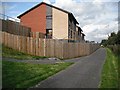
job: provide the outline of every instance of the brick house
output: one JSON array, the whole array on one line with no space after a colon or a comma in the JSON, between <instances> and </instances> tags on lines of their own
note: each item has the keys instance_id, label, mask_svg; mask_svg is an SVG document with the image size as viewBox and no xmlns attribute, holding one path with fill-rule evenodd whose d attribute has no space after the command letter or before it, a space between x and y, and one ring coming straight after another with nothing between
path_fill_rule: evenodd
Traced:
<instances>
[{"instance_id":1,"label":"brick house","mask_svg":"<svg viewBox=\"0 0 120 90\"><path fill-rule=\"evenodd\" d=\"M75 18L72 13L67 11L54 6L43 2L37 5L20 15L17 17L20 19L20 23L25 26L30 27L33 32L40 32L46 35L46 38L57 39L63 39L78 40L76 36L76 33L80 31L76 31L76 28L79 23L78 22ZM77 36L79 36L82 34L80 33L81 34Z\"/></svg>"}]
</instances>

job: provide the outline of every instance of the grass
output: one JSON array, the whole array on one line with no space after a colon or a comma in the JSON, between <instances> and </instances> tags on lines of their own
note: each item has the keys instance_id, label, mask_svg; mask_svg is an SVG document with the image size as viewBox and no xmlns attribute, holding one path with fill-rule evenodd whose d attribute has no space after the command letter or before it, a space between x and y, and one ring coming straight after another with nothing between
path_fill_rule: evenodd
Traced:
<instances>
[{"instance_id":1,"label":"grass","mask_svg":"<svg viewBox=\"0 0 120 90\"><path fill-rule=\"evenodd\" d=\"M109 49L107 47L107 56L104 64L103 67L101 78L101 82L100 83L99 88L118 88L119 87L118 84L119 86L118 81L119 83L118 79L119 81L118 76L118 62L120 59L120 57L117 56L113 54L113 52Z\"/></svg>"},{"instance_id":2,"label":"grass","mask_svg":"<svg viewBox=\"0 0 120 90\"><path fill-rule=\"evenodd\" d=\"M41 81L58 72L66 68L72 64L74 63L64 63L48 64L36 64L26 63L14 62L6 61L2 60L2 87L5 88L27 88L31 87L35 85ZM2 56L5 57L18 59L22 60L33 59L45 58L47 57L42 57L29 55L12 49L7 47L3 45L2 44L2 49L0 46L0 50L2 50Z\"/></svg>"},{"instance_id":3,"label":"grass","mask_svg":"<svg viewBox=\"0 0 120 90\"><path fill-rule=\"evenodd\" d=\"M23 53L16 50L10 48L3 45L2 46L2 56L5 57L18 59L23 60L27 60L38 59L43 58L41 59L46 58L48 57L46 57L42 56L44 57L40 56L35 56Z\"/></svg>"},{"instance_id":4,"label":"grass","mask_svg":"<svg viewBox=\"0 0 120 90\"><path fill-rule=\"evenodd\" d=\"M65 63L49 64L34 64L26 63L14 62L4 61L3 59L2 68L3 68L2 73L2 80L3 88L27 88L35 85L39 82L58 72L64 69L70 65L74 63Z\"/></svg>"}]
</instances>

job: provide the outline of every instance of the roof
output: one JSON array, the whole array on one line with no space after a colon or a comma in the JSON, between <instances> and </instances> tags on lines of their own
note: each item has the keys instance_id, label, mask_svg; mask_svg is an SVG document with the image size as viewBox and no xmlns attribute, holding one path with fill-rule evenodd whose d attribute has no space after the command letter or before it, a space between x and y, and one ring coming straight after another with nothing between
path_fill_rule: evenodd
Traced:
<instances>
[{"instance_id":1,"label":"roof","mask_svg":"<svg viewBox=\"0 0 120 90\"><path fill-rule=\"evenodd\" d=\"M79 26L78 27L77 25L78 29L81 29L79 30L83 32L83 31Z\"/></svg>"},{"instance_id":2,"label":"roof","mask_svg":"<svg viewBox=\"0 0 120 90\"><path fill-rule=\"evenodd\" d=\"M42 2L38 4L25 12L18 16L16 17L19 18L20 18L24 15L36 8L43 4L45 4L51 7L55 8L64 12L67 13L73 17L77 24L79 24L72 13L62 9L57 7L50 4L44 3L46 2Z\"/></svg>"},{"instance_id":3,"label":"roof","mask_svg":"<svg viewBox=\"0 0 120 90\"><path fill-rule=\"evenodd\" d=\"M83 34L82 32L81 34L85 36L84 32Z\"/></svg>"}]
</instances>

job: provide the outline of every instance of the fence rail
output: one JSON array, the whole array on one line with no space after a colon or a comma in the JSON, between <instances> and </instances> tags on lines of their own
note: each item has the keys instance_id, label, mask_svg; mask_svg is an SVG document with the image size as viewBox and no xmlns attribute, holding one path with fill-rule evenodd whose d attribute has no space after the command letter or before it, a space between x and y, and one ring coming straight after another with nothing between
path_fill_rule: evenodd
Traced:
<instances>
[{"instance_id":1,"label":"fence rail","mask_svg":"<svg viewBox=\"0 0 120 90\"><path fill-rule=\"evenodd\" d=\"M61 41L54 39L45 39L30 37L16 35L5 32L2 32L2 43L7 46L19 51L29 54L33 55L40 56L55 57L64 59L65 58L71 58L75 57L88 55L92 53L99 48L99 45L98 44L82 43L70 43Z\"/></svg>"}]
</instances>

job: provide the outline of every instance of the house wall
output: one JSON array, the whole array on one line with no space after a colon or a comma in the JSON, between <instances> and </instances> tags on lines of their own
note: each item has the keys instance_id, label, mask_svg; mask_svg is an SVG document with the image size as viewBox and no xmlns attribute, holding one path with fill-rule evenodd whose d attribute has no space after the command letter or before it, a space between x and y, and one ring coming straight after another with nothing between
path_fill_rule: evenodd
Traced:
<instances>
[{"instance_id":1,"label":"house wall","mask_svg":"<svg viewBox=\"0 0 120 90\"><path fill-rule=\"evenodd\" d=\"M74 20L72 19L74 18L69 15L68 23L69 25L69 34L68 35L70 40L75 40L76 38L76 24Z\"/></svg>"},{"instance_id":2,"label":"house wall","mask_svg":"<svg viewBox=\"0 0 120 90\"><path fill-rule=\"evenodd\" d=\"M25 26L30 27L33 32L40 32L45 34L46 32L46 6L47 5L43 4L38 7L32 10L26 14L24 15L20 18L21 20L21 22L20 23Z\"/></svg>"},{"instance_id":3,"label":"house wall","mask_svg":"<svg viewBox=\"0 0 120 90\"><path fill-rule=\"evenodd\" d=\"M75 40L80 41L82 41L81 32L77 26L76 27L76 35ZM78 34L79 32L79 36Z\"/></svg>"},{"instance_id":4,"label":"house wall","mask_svg":"<svg viewBox=\"0 0 120 90\"><path fill-rule=\"evenodd\" d=\"M52 36L53 34L53 39L68 39L68 14L64 12L54 8L52 8L52 22L53 20L52 25L53 29Z\"/></svg>"}]
</instances>

